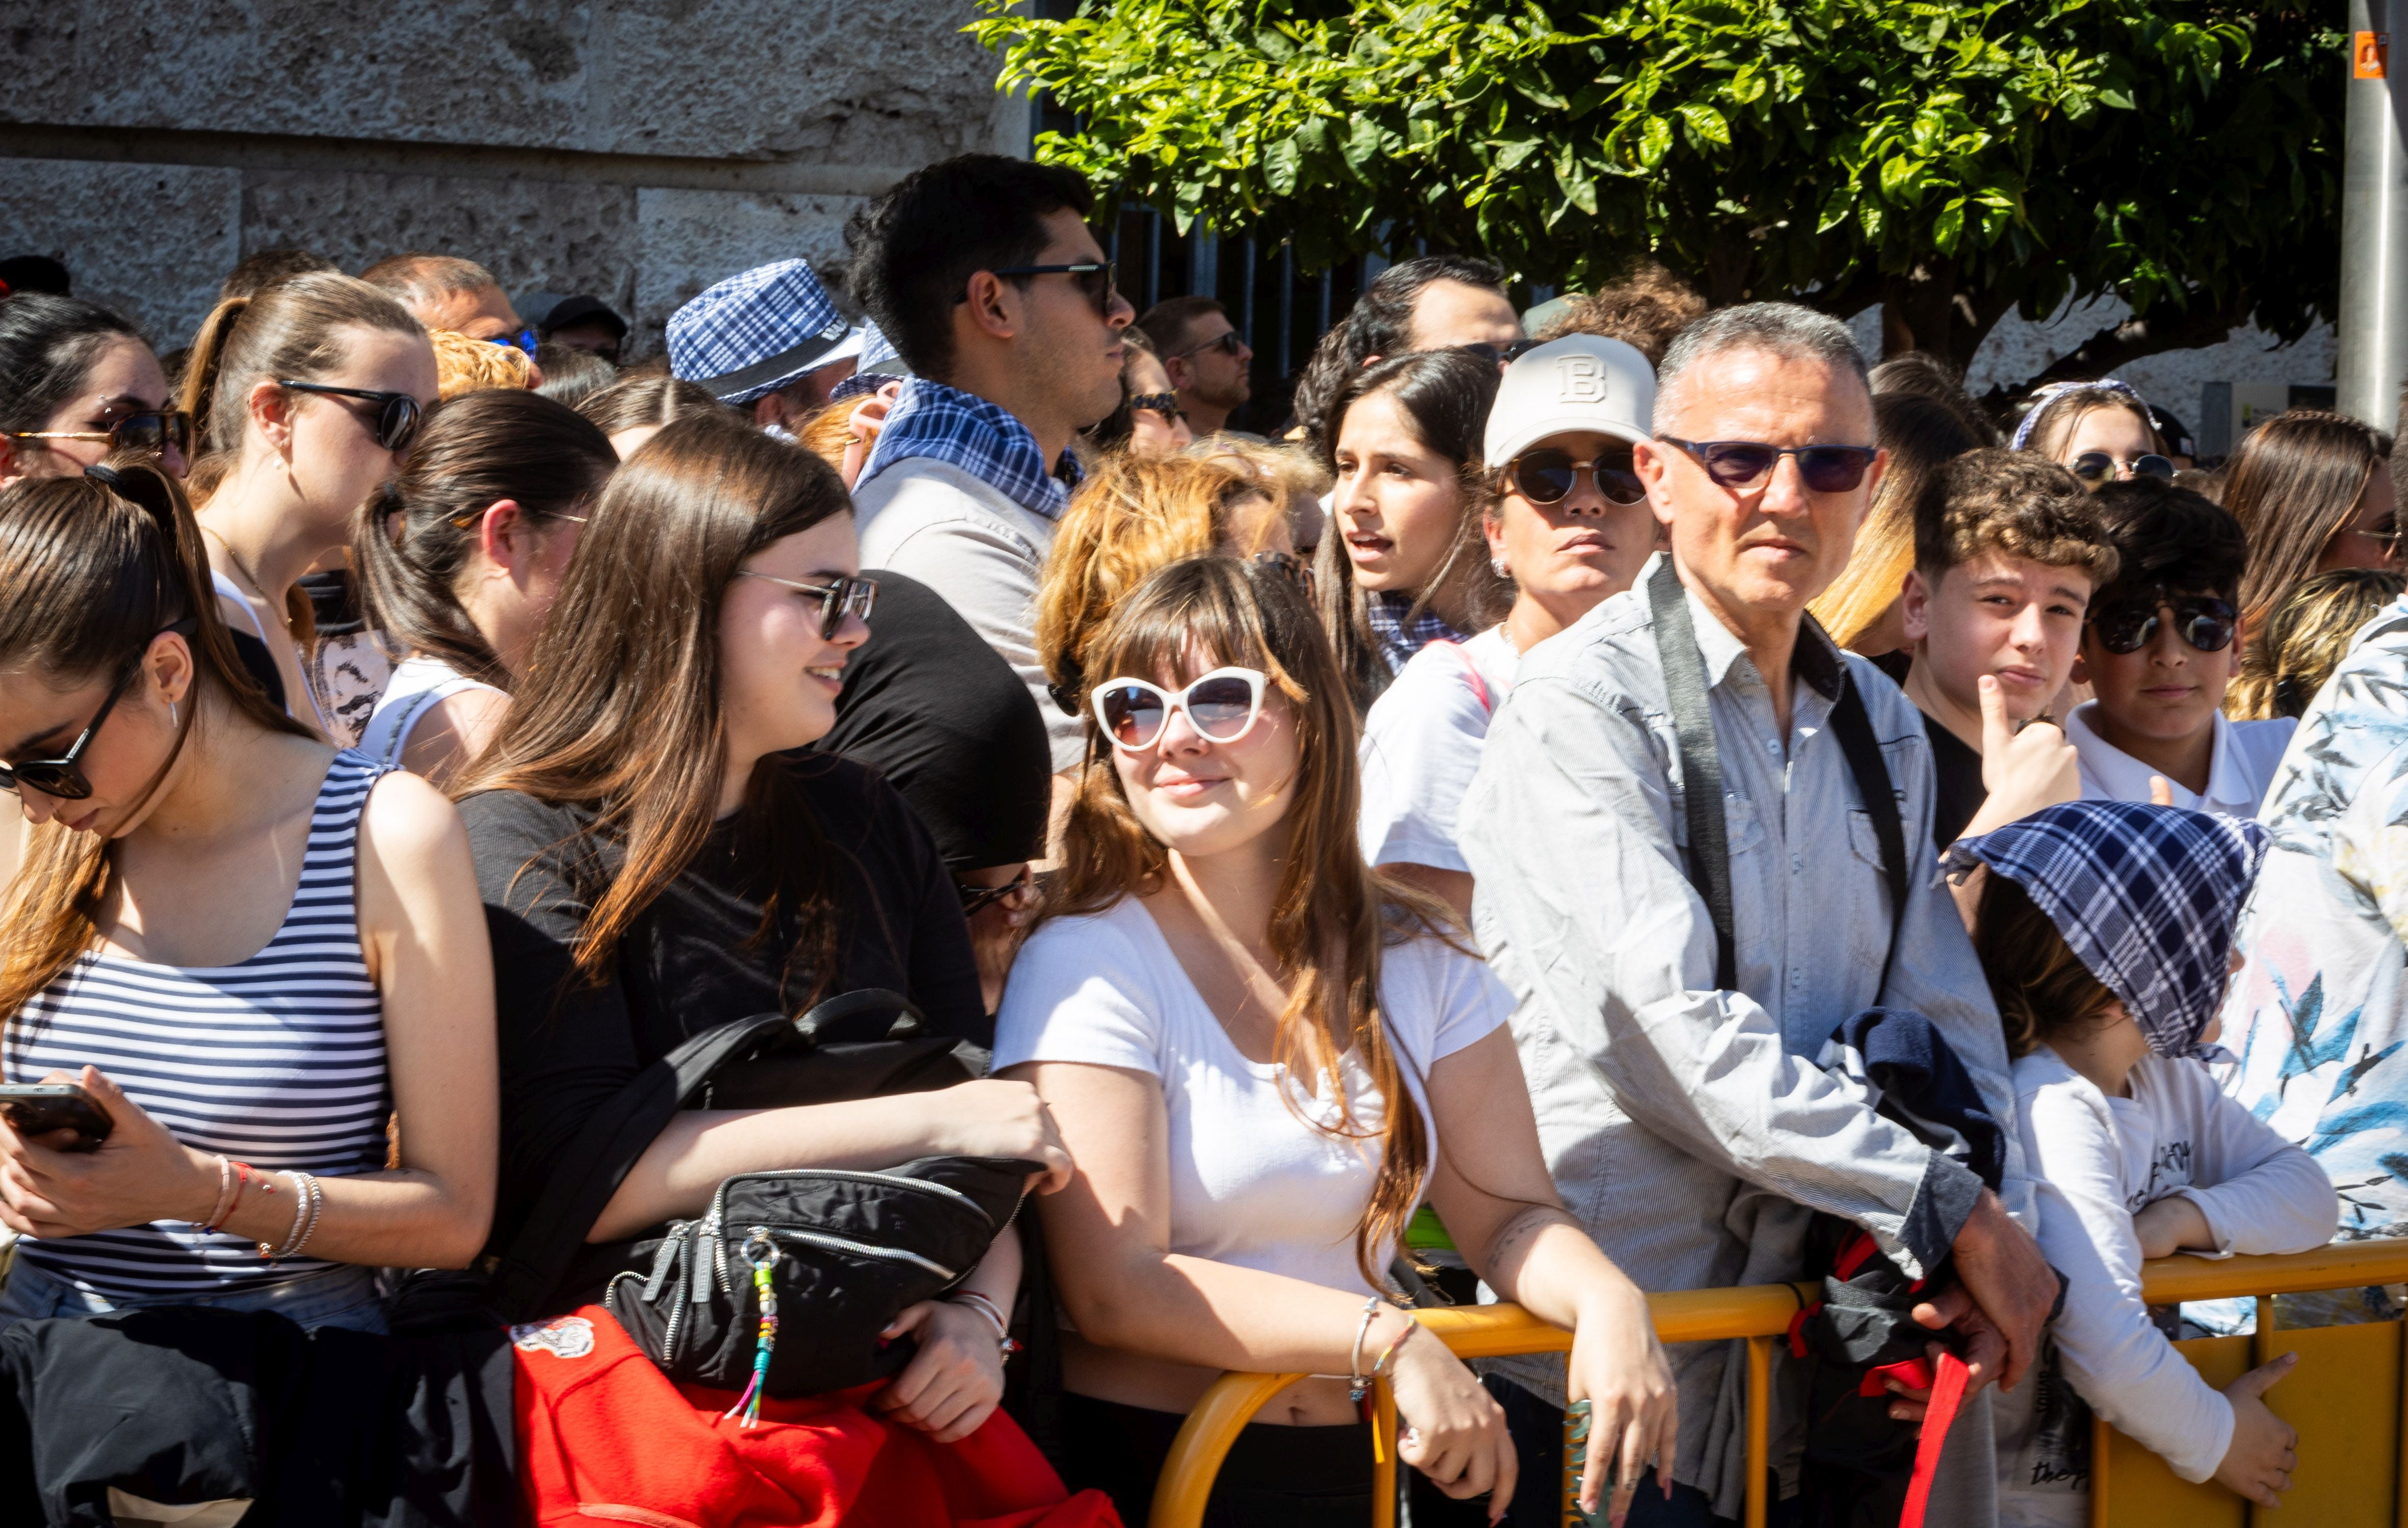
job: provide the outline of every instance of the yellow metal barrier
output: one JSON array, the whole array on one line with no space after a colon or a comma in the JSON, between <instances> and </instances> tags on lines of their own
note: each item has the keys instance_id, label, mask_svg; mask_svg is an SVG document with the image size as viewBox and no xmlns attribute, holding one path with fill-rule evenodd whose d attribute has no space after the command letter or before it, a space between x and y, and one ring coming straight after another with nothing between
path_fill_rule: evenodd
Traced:
<instances>
[{"instance_id":1,"label":"yellow metal barrier","mask_svg":"<svg viewBox=\"0 0 2408 1528\"><path fill-rule=\"evenodd\" d=\"M2399 1467L2408 1436L2408 1405L2402 1405L2401 1364L2407 1360L2399 1323L2296 1331L2272 1329L2270 1295L2408 1281L2408 1240L2340 1243L2301 1254L2213 1261L2179 1257L2150 1263L2143 1269L2143 1296L2153 1304L2259 1296L2259 1335L2176 1344L2219 1387L2253 1365L2296 1348L2303 1352L2300 1367L2268 1396L2268 1405L2302 1433L2300 1471L2284 1521L2337 1528L2377 1523L2408 1528L2408 1472ZM1748 1343L1746 1528L1763 1528L1767 1507L1770 1347L1817 1286L1780 1284L1651 1295L1650 1307L1663 1343L1743 1339ZM2247 1504L2211 1483L2196 1486L2180 1481L2153 1455L2100 1422L2094 1446L2092 1522L2124 1528L2219 1528L2249 1522ZM1241 1430L1269 1399L1306 1376L1230 1374L1216 1382L1193 1408L1175 1439L1155 1492L1149 1528L1199 1528L1213 1480ZM1417 1310L1420 1321L1464 1359L1570 1351L1571 1336L1512 1305ZM1395 1407L1383 1382L1375 1421L1375 1524L1393 1528ZM2369 1437L2380 1438L2379 1459L2365 1453Z\"/></svg>"}]
</instances>

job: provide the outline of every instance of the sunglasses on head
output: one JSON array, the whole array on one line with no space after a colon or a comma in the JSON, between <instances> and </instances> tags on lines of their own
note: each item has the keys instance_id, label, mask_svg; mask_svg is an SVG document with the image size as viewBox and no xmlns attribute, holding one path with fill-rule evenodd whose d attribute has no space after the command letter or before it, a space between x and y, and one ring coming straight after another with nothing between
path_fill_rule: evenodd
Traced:
<instances>
[{"instance_id":1,"label":"sunglasses on head","mask_svg":"<svg viewBox=\"0 0 2408 1528\"><path fill-rule=\"evenodd\" d=\"M161 455L170 447L189 462L194 438L192 415L180 410L163 409L139 411L121 416L104 431L54 431L7 432L8 438L36 440L63 439L110 443L112 450L132 450Z\"/></svg>"},{"instance_id":2,"label":"sunglasses on head","mask_svg":"<svg viewBox=\"0 0 2408 1528\"><path fill-rule=\"evenodd\" d=\"M1127 407L1133 410L1149 410L1162 415L1166 421L1174 421L1184 416L1179 407L1175 392L1154 393L1132 394L1127 400Z\"/></svg>"},{"instance_id":3,"label":"sunglasses on head","mask_svg":"<svg viewBox=\"0 0 2408 1528\"><path fill-rule=\"evenodd\" d=\"M1858 489L1877 454L1877 448L1831 445L1784 448L1756 441L1690 441L1666 436L1658 438L1698 459L1712 479L1723 487L1744 492L1768 482L1784 455L1795 458L1803 485L1812 493L1845 493Z\"/></svg>"},{"instance_id":4,"label":"sunglasses on head","mask_svg":"<svg viewBox=\"0 0 2408 1528\"><path fill-rule=\"evenodd\" d=\"M2087 485L2098 486L2119 477L2119 466L2133 477L2147 477L2170 480L2177 469L2168 457L2154 453L2144 453L2119 464L2109 452L2095 450L2080 453L2070 465L2076 478Z\"/></svg>"},{"instance_id":5,"label":"sunglasses on head","mask_svg":"<svg viewBox=\"0 0 2408 1528\"><path fill-rule=\"evenodd\" d=\"M363 400L380 406L371 425L378 446L393 453L405 450L414 438L423 421L423 409L414 396L404 393L340 387L285 378L278 385L294 391L346 399Z\"/></svg>"},{"instance_id":6,"label":"sunglasses on head","mask_svg":"<svg viewBox=\"0 0 2408 1528\"><path fill-rule=\"evenodd\" d=\"M1071 275L1100 316L1108 315L1115 288L1115 262L1106 261L1038 264L995 268L989 273L1005 278L1055 274ZM968 297L966 292L955 299L956 305L967 302Z\"/></svg>"},{"instance_id":7,"label":"sunglasses on head","mask_svg":"<svg viewBox=\"0 0 2408 1528\"><path fill-rule=\"evenodd\" d=\"M998 903L1009 903L1013 911L1025 907L1033 899L1036 889L1033 873L1025 864L1012 880L995 886L958 885L957 892L965 917L971 917Z\"/></svg>"},{"instance_id":8,"label":"sunglasses on head","mask_svg":"<svg viewBox=\"0 0 2408 1528\"><path fill-rule=\"evenodd\" d=\"M2172 630L2193 650L2205 653L2224 650L2233 640L2238 616L2236 607L2225 600L2205 596L2158 594L2148 598L2128 600L2104 607L2094 614L2090 623L2104 650L2118 655L2133 653L2152 643L2159 629L2160 610L2172 613Z\"/></svg>"},{"instance_id":9,"label":"sunglasses on head","mask_svg":"<svg viewBox=\"0 0 2408 1528\"><path fill-rule=\"evenodd\" d=\"M1244 339L1235 328L1170 354L1165 359L1182 359L1196 356L1205 351L1217 349L1226 354L1234 357L1244 346Z\"/></svg>"},{"instance_id":10,"label":"sunglasses on head","mask_svg":"<svg viewBox=\"0 0 2408 1528\"><path fill-rule=\"evenodd\" d=\"M858 616L867 623L875 604L877 586L874 580L855 576L843 577L824 586L748 570L740 570L740 576L756 578L821 599L820 636L824 640L834 640L848 616Z\"/></svg>"},{"instance_id":11,"label":"sunglasses on head","mask_svg":"<svg viewBox=\"0 0 2408 1528\"><path fill-rule=\"evenodd\" d=\"M1534 504L1554 505L1570 496L1584 475L1591 478L1598 493L1614 505L1636 505L1645 498L1644 487L1634 469L1629 447L1616 446L1591 461L1575 461L1567 450L1550 448L1528 451L1508 463L1506 478L1515 492Z\"/></svg>"},{"instance_id":12,"label":"sunglasses on head","mask_svg":"<svg viewBox=\"0 0 2408 1528\"><path fill-rule=\"evenodd\" d=\"M1175 693L1139 678L1124 677L1106 681L1092 692L1091 703L1095 715L1115 748L1142 752L1161 739L1173 710L1184 712L1197 734L1210 742L1226 744L1240 741L1258 720L1268 679L1261 671L1241 667L1225 667L1207 673Z\"/></svg>"},{"instance_id":13,"label":"sunglasses on head","mask_svg":"<svg viewBox=\"0 0 2408 1528\"><path fill-rule=\"evenodd\" d=\"M16 794L25 788L58 799L81 800L89 798L93 790L79 766L83 752L140 670L142 654L138 653L122 671L92 719L63 755L53 759L27 760L12 765L0 765L0 789ZM172 633L190 637L197 631L198 619L189 616L164 628L152 637Z\"/></svg>"}]
</instances>

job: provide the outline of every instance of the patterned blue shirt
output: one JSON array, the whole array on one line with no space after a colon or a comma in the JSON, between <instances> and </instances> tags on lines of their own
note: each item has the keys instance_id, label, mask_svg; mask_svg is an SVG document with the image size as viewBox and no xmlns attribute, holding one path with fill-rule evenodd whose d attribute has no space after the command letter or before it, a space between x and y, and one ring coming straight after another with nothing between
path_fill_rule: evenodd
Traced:
<instances>
[{"instance_id":1,"label":"patterned blue shirt","mask_svg":"<svg viewBox=\"0 0 2408 1528\"><path fill-rule=\"evenodd\" d=\"M2246 958L2223 1008L2223 1043L2242 1055L2229 1089L2243 1106L2317 1159L2343 1197L2342 1238L2408 1235L2408 598L2371 621L2302 720L2272 782L2260 818L2272 841L2239 928L2236 947Z\"/></svg>"},{"instance_id":2,"label":"patterned blue shirt","mask_svg":"<svg viewBox=\"0 0 2408 1528\"><path fill-rule=\"evenodd\" d=\"M1407 627L1404 620L1411 611L1414 597L1400 592L1367 591L1366 612L1369 625L1390 673L1400 671L1406 663L1430 642L1446 641L1460 645L1469 639L1426 607Z\"/></svg>"},{"instance_id":3,"label":"patterned blue shirt","mask_svg":"<svg viewBox=\"0 0 2408 1528\"><path fill-rule=\"evenodd\" d=\"M956 465L1034 513L1057 520L1082 474L1073 456L1066 450L1050 474L1030 429L996 402L918 377L907 380L874 443L855 490L889 468L909 458L929 458Z\"/></svg>"}]
</instances>

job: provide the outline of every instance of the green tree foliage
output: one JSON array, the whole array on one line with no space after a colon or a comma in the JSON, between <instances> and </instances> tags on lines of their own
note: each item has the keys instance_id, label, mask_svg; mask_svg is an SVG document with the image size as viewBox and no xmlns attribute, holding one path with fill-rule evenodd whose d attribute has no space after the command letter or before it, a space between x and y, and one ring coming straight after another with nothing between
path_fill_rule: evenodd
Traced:
<instances>
[{"instance_id":1,"label":"green tree foliage","mask_svg":"<svg viewBox=\"0 0 2408 1528\"><path fill-rule=\"evenodd\" d=\"M1073 20L1038 21L1003 0L982 0L981 38L1004 53L1007 83L1039 87L1078 116L1077 133L1043 135L1037 151L1180 221L1290 239L1307 267L1414 240L1488 254L1528 281L1585 290L1650 251L1720 303L1777 295L1843 313L1884 300L1889 350L1929 350L1961 365L2006 312L2043 318L2069 297L2121 294L2135 320L2094 337L2065 370L2217 338L2249 316L2286 338L2332 312L2337 278L2342 46L2338 6L2187 4L2177 0L1639 0L1599 15L1494 0L1089 0Z\"/></svg>"}]
</instances>

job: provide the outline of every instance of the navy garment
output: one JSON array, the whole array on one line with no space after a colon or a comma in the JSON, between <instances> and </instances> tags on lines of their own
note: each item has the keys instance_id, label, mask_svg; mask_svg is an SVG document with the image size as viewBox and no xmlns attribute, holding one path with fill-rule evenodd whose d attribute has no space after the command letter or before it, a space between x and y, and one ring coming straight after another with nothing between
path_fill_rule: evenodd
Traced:
<instances>
[{"instance_id":1,"label":"navy garment","mask_svg":"<svg viewBox=\"0 0 2408 1528\"><path fill-rule=\"evenodd\" d=\"M1918 1135L1929 1146L1956 1155L1995 1192L2000 1186L2005 1158L2005 1132L1986 1107L1970 1074L1930 1020L1911 1010L1877 1007L1863 1010L1837 1025L1817 1064L1829 1067L1835 1064L1878 1089L1877 1112Z\"/></svg>"}]
</instances>

